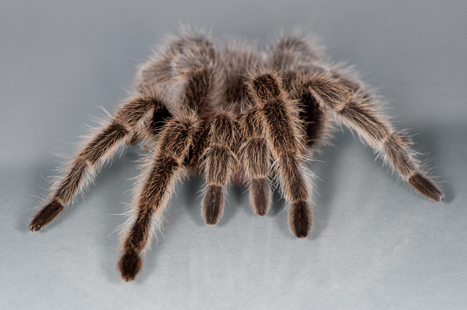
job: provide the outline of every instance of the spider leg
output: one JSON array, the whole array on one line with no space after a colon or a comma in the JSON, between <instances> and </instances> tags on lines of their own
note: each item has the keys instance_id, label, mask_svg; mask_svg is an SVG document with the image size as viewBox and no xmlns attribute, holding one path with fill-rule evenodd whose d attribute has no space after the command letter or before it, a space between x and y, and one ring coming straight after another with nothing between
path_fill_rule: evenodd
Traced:
<instances>
[{"instance_id":1,"label":"spider leg","mask_svg":"<svg viewBox=\"0 0 467 310\"><path fill-rule=\"evenodd\" d=\"M306 86L323 110L334 114L338 121L357 133L361 139L367 143L384 158L387 163L398 173L403 180L411 185L423 195L435 201L442 201L445 196L436 183L422 172L418 161L415 157L416 152L411 149L412 144L410 140L401 133L396 131L388 120L378 109L377 98L368 91L363 89L359 83L335 73L333 75L323 72L319 72L310 76Z\"/></svg>"},{"instance_id":2,"label":"spider leg","mask_svg":"<svg viewBox=\"0 0 467 310\"><path fill-rule=\"evenodd\" d=\"M152 167L142 179L142 186L138 195L135 209L136 217L133 222L132 226L128 228L126 232L127 236L123 242L123 254L120 259L118 265L123 280L128 282L133 280L143 264L139 256L148 246L151 235L154 230L154 225L161 224L157 222L161 217L176 181L186 174L186 170L184 164L195 137L200 128L201 122L194 111L188 110L177 115L166 124L160 135L160 140L158 149L152 161Z\"/></svg>"},{"instance_id":3,"label":"spider leg","mask_svg":"<svg viewBox=\"0 0 467 310\"><path fill-rule=\"evenodd\" d=\"M174 183L186 174L186 166L191 165L197 169L199 165L199 157L204 147L209 141L206 140L206 124L212 112L215 103L219 103L220 89L222 82L222 75L219 69L216 54L211 43L201 38L189 36L186 41L181 42L175 41L175 45L182 44L188 51L176 55L170 62L170 77L169 84L179 84L183 86L183 91L175 98L174 109L179 112L174 114L174 118L167 123L161 133L157 151L147 175L142 178L140 193L136 195L136 201L134 210L135 218L124 232L127 235L123 242L123 253L118 263L123 281L133 281L142 266L140 254L148 248L155 226L159 226L162 213L173 189ZM221 181L217 178L216 171L212 171L213 181L209 176L207 181L212 181L211 191L219 198L216 190ZM207 170L217 168L212 166L220 163L207 162ZM212 130L217 134L222 134L221 129L213 125ZM221 137L211 135L214 142ZM209 201L214 199L204 199Z\"/></svg>"},{"instance_id":4,"label":"spider leg","mask_svg":"<svg viewBox=\"0 0 467 310\"><path fill-rule=\"evenodd\" d=\"M272 200L272 193L268 180L271 168L271 156L264 132L263 123L258 107L254 106L246 110L240 119L240 123L244 139L244 141L240 147L239 153L243 163L248 181L250 196L250 201L253 208L258 215L262 216L266 215L270 208Z\"/></svg>"},{"instance_id":5,"label":"spider leg","mask_svg":"<svg viewBox=\"0 0 467 310\"><path fill-rule=\"evenodd\" d=\"M235 147L237 145L238 133L238 129L237 120L232 110L228 110L220 109L208 125L207 140L207 147L203 153L201 166L205 175L207 186L205 195L203 199L202 208L203 215L205 220L208 225L215 225L222 214L224 203L224 196L223 189L229 182L236 168L237 158Z\"/></svg>"},{"instance_id":6,"label":"spider leg","mask_svg":"<svg viewBox=\"0 0 467 310\"><path fill-rule=\"evenodd\" d=\"M117 112L110 122L97 132L87 141L68 167L65 175L54 185L51 197L50 202L37 213L32 220L29 226L31 231L36 232L48 226L65 207L68 204L75 198L78 193L83 191L86 187L94 178L97 173L104 163L112 157L121 146L135 143L137 139L135 133L140 122L150 111L154 111L154 115L164 115L168 113L165 107L154 94L147 92L143 92L136 96L127 100Z\"/></svg>"},{"instance_id":7,"label":"spider leg","mask_svg":"<svg viewBox=\"0 0 467 310\"><path fill-rule=\"evenodd\" d=\"M283 194L291 203L289 215L289 223L296 236L300 238L306 237L312 226L312 212L307 203L310 197L310 182L306 175L306 170L304 154L305 146L305 140L303 130L303 125L299 118L299 110L295 102L291 101L283 89L281 79L273 72L255 75L249 82L249 88L264 125L267 144L275 161L274 167L280 181Z\"/></svg>"}]
</instances>

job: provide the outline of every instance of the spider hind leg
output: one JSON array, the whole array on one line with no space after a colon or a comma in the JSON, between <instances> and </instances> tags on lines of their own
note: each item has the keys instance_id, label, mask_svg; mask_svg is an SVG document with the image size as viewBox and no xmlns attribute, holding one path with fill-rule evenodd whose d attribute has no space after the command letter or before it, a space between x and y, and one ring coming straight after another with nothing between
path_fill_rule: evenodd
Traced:
<instances>
[{"instance_id":1,"label":"spider hind leg","mask_svg":"<svg viewBox=\"0 0 467 310\"><path fill-rule=\"evenodd\" d=\"M412 144L408 138L401 133L396 131L378 107L378 99L367 90L363 88L358 80L354 81L347 77L342 77L337 74L319 73L310 77L307 86L311 94L317 101L323 110L334 115L338 121L357 133L361 139L382 156L385 162L397 172L400 177L426 197L438 202L443 200L444 194L434 181L429 178L422 172L419 162L415 157L416 152L411 148Z\"/></svg>"}]
</instances>

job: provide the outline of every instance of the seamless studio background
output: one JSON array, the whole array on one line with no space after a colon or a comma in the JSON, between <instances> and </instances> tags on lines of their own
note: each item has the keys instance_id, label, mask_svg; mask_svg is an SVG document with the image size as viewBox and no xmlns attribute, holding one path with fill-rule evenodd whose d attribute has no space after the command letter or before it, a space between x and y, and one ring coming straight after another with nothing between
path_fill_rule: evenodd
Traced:
<instances>
[{"instance_id":1,"label":"seamless studio background","mask_svg":"<svg viewBox=\"0 0 467 310\"><path fill-rule=\"evenodd\" d=\"M467 61L466 57L467 1L445 1L397 0L391 2L322 0L310 1L70 1L3 1L0 5L0 140L2 147L0 154L0 234L0 309L384 309L462 309L467 307L466 176ZM111 112L126 95L137 67L166 34L178 31L181 23L212 30L214 37L244 37L264 46L283 31L297 27L312 31L321 38L333 60L347 60L389 101L388 110L398 129L409 128L418 150L443 182L446 198L443 203L434 203L421 198L384 169L381 160L375 160L370 148L364 146L346 130L336 133L335 147L326 147L309 167L316 173L315 230L306 240L297 240L287 227L287 215L276 191L272 213L263 218L256 216L249 205L247 193L237 188L229 188L229 198L223 218L216 227L207 227L201 217L199 195L204 183L200 177L193 177L178 186L166 214L163 232L146 257L143 269L133 284L123 283L116 268L119 239L115 229L126 220L122 214L131 199L132 178L139 174L135 164L141 149L136 147L127 150L99 175L84 201L80 199L46 230L35 235L26 228L36 206L48 187L46 179L58 165L56 153L72 155L92 118L100 113L99 105Z\"/></svg>"}]
</instances>

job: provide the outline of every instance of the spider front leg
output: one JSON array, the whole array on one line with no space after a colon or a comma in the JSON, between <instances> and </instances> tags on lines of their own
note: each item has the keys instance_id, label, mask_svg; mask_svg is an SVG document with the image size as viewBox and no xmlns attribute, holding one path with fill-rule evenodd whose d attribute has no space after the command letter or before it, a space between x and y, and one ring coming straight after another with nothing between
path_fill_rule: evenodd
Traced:
<instances>
[{"instance_id":1,"label":"spider front leg","mask_svg":"<svg viewBox=\"0 0 467 310\"><path fill-rule=\"evenodd\" d=\"M271 171L271 157L264 131L262 117L257 106L255 106L247 109L240 119L240 123L244 139L244 141L240 147L239 153L243 163L247 177L250 195L250 201L253 208L258 215L262 216L266 215L270 208L272 200L272 193L268 179Z\"/></svg>"},{"instance_id":2,"label":"spider front leg","mask_svg":"<svg viewBox=\"0 0 467 310\"><path fill-rule=\"evenodd\" d=\"M155 227L160 225L161 216L174 185L186 172L185 164L190 162L190 150L198 149L199 145L194 145L202 134L203 121L198 115L203 114L210 108L209 103L214 89L213 68L201 65L201 66L188 66L189 70L182 75L185 80L185 87L182 99L178 106L179 112L172 120L167 123L161 134L157 152L154 157L152 166L148 174L142 178L143 181L140 192L137 196L134 212L135 218L132 223L123 233L127 235L123 243L123 254L118 263L122 279L127 282L133 281L142 266L140 254L148 248L150 239ZM194 65L198 65L195 60Z\"/></svg>"},{"instance_id":3,"label":"spider front leg","mask_svg":"<svg viewBox=\"0 0 467 310\"><path fill-rule=\"evenodd\" d=\"M37 213L30 223L29 228L31 231L36 232L48 226L57 216L74 198L78 193L83 191L86 187L92 181L99 170L106 161L110 159L121 146L135 143L137 139L135 133L139 123L143 119L152 111L157 115L164 115L168 113L165 107L155 94L148 92L144 92L136 96L127 100L117 112L114 117L88 140L68 167L65 175L54 185L51 197L50 202Z\"/></svg>"},{"instance_id":4,"label":"spider front leg","mask_svg":"<svg viewBox=\"0 0 467 310\"><path fill-rule=\"evenodd\" d=\"M400 176L403 180L411 185L422 194L428 198L438 202L444 200L444 194L435 182L428 177L422 172L418 161L414 157L416 152L411 149L412 144L410 140L395 130L387 119L379 110L375 96L362 88L359 83L337 74L332 75L328 73L319 72L311 75L305 85L322 109L335 115L338 121L355 132L378 153L382 155L384 159Z\"/></svg>"},{"instance_id":5,"label":"spider front leg","mask_svg":"<svg viewBox=\"0 0 467 310\"><path fill-rule=\"evenodd\" d=\"M208 125L207 142L207 147L203 153L201 166L205 174L207 186L205 195L203 199L202 210L205 221L208 225L215 225L221 217L224 205L224 195L223 190L230 180L235 170L237 161L236 148L238 137L238 127L237 120L232 110L220 110Z\"/></svg>"},{"instance_id":6,"label":"spider front leg","mask_svg":"<svg viewBox=\"0 0 467 310\"><path fill-rule=\"evenodd\" d=\"M152 233L154 232L155 226L160 225L160 219L175 184L186 172L184 162L188 155L196 135L200 128L201 122L194 111L182 112L167 123L162 131L158 149L152 161L152 166L149 171L142 179L141 188L140 192L137 196L135 212L135 218L132 225L127 228L124 232L127 236L123 242L123 254L118 263L122 279L127 282L133 281L136 275L142 267L142 262L140 257L140 253L147 249Z\"/></svg>"},{"instance_id":7,"label":"spider front leg","mask_svg":"<svg viewBox=\"0 0 467 310\"><path fill-rule=\"evenodd\" d=\"M274 169L280 181L283 194L291 203L289 217L289 223L296 236L304 239L308 234L312 226L312 212L307 202L310 198L311 183L306 174L305 160L303 155L305 151L305 140L303 130L303 125L299 118L299 110L295 102L291 101L283 89L280 78L274 72L270 72L253 77L248 84L249 88L262 120L266 135L266 141L274 159Z\"/></svg>"}]
</instances>

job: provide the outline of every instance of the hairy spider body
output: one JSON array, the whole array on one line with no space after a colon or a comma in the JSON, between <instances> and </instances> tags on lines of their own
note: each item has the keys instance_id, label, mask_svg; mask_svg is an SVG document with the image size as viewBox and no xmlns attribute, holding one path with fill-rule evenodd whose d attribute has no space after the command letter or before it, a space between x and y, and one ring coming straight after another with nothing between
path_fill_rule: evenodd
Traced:
<instances>
[{"instance_id":1,"label":"hairy spider body","mask_svg":"<svg viewBox=\"0 0 467 310\"><path fill-rule=\"evenodd\" d=\"M395 130L380 109L380 100L358 78L351 70L330 63L323 56L320 48L306 37L294 35L282 37L266 52L254 46L239 42L220 44L204 34L187 31L168 39L164 46L141 67L136 77L135 95L125 101L112 118L93 133L67 167L64 175L54 184L48 204L37 213L29 226L31 231L38 231L48 225L93 179L101 167L121 147L142 142L152 146L153 154L144 167L135 192L131 215L122 233L122 255L118 264L123 280L131 282L142 267L141 254L148 248L153 231L160 225L161 216L176 182L190 171L202 173L205 177L206 187L202 204L202 213L206 223L213 226L220 220L224 206L224 189L230 183L249 186L251 204L255 212L262 216L267 214L271 204L271 178L275 177L289 205L289 224L296 237L305 238L312 227L313 218L311 204L312 185L306 164L317 150L330 139L334 122L342 124L357 133L362 140L375 150L402 179L431 200L442 201L443 192L421 169L408 138Z\"/></svg>"}]
</instances>

